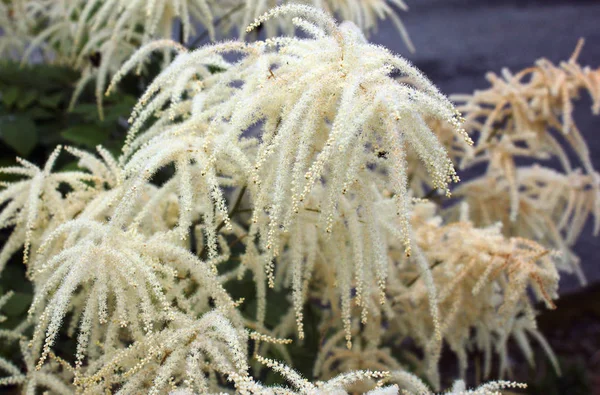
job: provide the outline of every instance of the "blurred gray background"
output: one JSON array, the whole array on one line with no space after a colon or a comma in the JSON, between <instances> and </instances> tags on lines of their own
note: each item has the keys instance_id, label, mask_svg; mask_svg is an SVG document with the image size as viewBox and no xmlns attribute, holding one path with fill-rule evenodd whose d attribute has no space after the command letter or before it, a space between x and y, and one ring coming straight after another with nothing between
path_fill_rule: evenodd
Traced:
<instances>
[{"instance_id":1,"label":"blurred gray background","mask_svg":"<svg viewBox=\"0 0 600 395\"><path fill-rule=\"evenodd\" d=\"M488 71L499 73L503 67L516 71L532 65L535 60L544 57L556 63L569 58L580 36L587 40L579 59L581 64L596 68L600 67L600 0L406 0L410 10L400 14L416 48L416 52L411 54L391 23L383 22L370 39L409 59L427 75L445 94L466 93L489 87L484 75ZM600 116L591 116L589 98L583 96L576 106L576 122L589 144L595 169L600 169ZM600 237L593 237L591 223L588 223L575 249L581 260L584 271L590 283L600 284ZM562 276L560 293L564 294L576 291L579 286L574 276Z\"/></svg>"}]
</instances>

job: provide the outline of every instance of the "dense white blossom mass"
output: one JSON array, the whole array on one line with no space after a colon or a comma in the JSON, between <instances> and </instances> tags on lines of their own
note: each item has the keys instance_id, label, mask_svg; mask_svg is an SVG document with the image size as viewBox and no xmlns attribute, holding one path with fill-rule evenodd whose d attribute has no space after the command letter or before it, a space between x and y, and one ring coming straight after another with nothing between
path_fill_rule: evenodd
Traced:
<instances>
[{"instance_id":1,"label":"dense white blossom mass","mask_svg":"<svg viewBox=\"0 0 600 395\"><path fill-rule=\"evenodd\" d=\"M459 99L466 117L417 69L405 59L368 42L363 32L373 29L378 16L396 18L391 6L405 7L401 0L287 2L186 0L56 2L36 0L0 4L0 26L26 32L0 41L0 52L52 47L56 61L78 64L95 51L103 52L100 67L84 66L82 82L95 77L97 94L118 94L119 84L128 73L141 70L153 51L163 55L164 63L133 109L125 145L119 158L99 146L96 153L59 145L42 167L18 158L18 165L0 169L18 180L4 183L0 195L0 227L12 230L0 253L0 272L21 249L34 294L28 320L11 330L0 330L2 340L19 343L23 364L0 358L0 385L17 385L29 394L41 389L57 393L246 394L430 394L442 386L439 360L444 343L456 357L456 375L461 377L447 394L491 394L525 385L498 379L470 391L465 384L472 350L483 355L482 376L503 378L509 371L509 343L513 338L529 362L533 364L532 340L542 348L558 372L557 359L536 325L536 302L554 309L560 271L578 271L577 259L570 249L589 216L599 219L598 176L570 113L578 89L588 89L598 111L599 72L580 68L573 58L558 68L546 62L502 82L491 75L492 89ZM195 49L184 46L196 33L193 20L202 22L211 38L237 24L248 22L241 36L249 36L266 26L264 40L215 42ZM287 345L301 345L319 330L312 382L296 371ZM461 202L435 204L451 195L451 184L459 181L454 165L467 166L485 162L486 173L454 189ZM563 170L517 166L517 156L562 159ZM577 152L585 171L574 168L552 134L557 128ZM27 22L13 23L17 15L51 20L37 36L27 37ZM233 288L246 280L255 294L251 309ZM409 340L420 351L402 360L391 350ZM79 170L55 170L60 154L76 158ZM262 384L264 367L284 378L288 386ZM178 19L181 25L181 42L169 40ZM76 341L68 353L57 346L69 336ZM311 4L351 20L338 24L331 15ZM0 295L0 309L15 295ZM267 313L283 309L275 321ZM228 19L219 31L215 20ZM280 30L303 33L278 36ZM535 73L527 85L520 78ZM405 361L415 366L410 374Z\"/></svg>"}]
</instances>

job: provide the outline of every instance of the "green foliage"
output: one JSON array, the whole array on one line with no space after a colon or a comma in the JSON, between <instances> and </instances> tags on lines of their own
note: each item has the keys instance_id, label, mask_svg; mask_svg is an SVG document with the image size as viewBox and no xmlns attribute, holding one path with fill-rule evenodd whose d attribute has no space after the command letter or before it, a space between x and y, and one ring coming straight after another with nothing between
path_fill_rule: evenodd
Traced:
<instances>
[{"instance_id":1,"label":"green foliage","mask_svg":"<svg viewBox=\"0 0 600 395\"><path fill-rule=\"evenodd\" d=\"M122 143L127 125L126 121L140 89L132 84L123 84L127 88L107 99L104 106L105 116L104 120L99 119L95 98L91 89L85 90L78 102L69 110L69 106L75 83L79 77L78 73L66 67L44 64L22 66L14 62L2 62L0 66L0 151L3 157L13 157L17 155L31 160L35 163L41 163L57 144L65 144L88 148L92 148L101 143L113 152L118 152Z\"/></svg>"},{"instance_id":2,"label":"green foliage","mask_svg":"<svg viewBox=\"0 0 600 395\"><path fill-rule=\"evenodd\" d=\"M10 147L21 156L28 156L38 143L38 132L34 120L30 117L19 115L5 115L0 118L0 135L4 143Z\"/></svg>"}]
</instances>

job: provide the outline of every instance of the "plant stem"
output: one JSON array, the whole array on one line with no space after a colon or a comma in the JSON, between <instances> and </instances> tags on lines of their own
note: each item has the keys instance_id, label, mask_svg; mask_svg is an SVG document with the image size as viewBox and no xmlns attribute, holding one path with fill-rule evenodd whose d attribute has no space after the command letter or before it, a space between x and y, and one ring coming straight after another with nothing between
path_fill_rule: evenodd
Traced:
<instances>
[{"instance_id":1,"label":"plant stem","mask_svg":"<svg viewBox=\"0 0 600 395\"><path fill-rule=\"evenodd\" d=\"M416 282L421 276L421 274L418 274L418 275L407 283L406 287L409 288L416 283ZM430 270L433 270L434 268L442 263L442 261L436 261L430 266Z\"/></svg>"},{"instance_id":2,"label":"plant stem","mask_svg":"<svg viewBox=\"0 0 600 395\"><path fill-rule=\"evenodd\" d=\"M230 17L235 13L245 7L244 3L243 3L231 8L228 12L221 17L215 22L214 26L217 27L226 19ZM195 49L209 34L209 30L205 29L188 47L188 49Z\"/></svg>"},{"instance_id":3,"label":"plant stem","mask_svg":"<svg viewBox=\"0 0 600 395\"><path fill-rule=\"evenodd\" d=\"M243 198L247 189L247 185L244 185L240 191L234 205L228 214L228 216L230 219L236 214L237 214ZM214 233L218 233L225 225L225 220L222 220L217 226ZM206 245L204 245L202 249L198 255L201 259L203 257L206 251Z\"/></svg>"}]
</instances>

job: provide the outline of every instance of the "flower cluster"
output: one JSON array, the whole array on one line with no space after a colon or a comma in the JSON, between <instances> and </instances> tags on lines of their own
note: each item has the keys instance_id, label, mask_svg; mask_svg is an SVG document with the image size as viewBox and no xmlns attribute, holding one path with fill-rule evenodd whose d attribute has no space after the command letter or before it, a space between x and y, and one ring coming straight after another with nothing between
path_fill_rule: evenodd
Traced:
<instances>
[{"instance_id":1,"label":"flower cluster","mask_svg":"<svg viewBox=\"0 0 600 395\"><path fill-rule=\"evenodd\" d=\"M507 235L535 239L562 252L561 267L576 274L585 283L578 259L571 250L588 218L593 217L595 234L600 230L600 175L595 171L589 150L573 118L574 101L583 91L589 94L592 102L592 114L600 114L600 70L580 66L576 61L584 43L581 39L572 56L557 66L542 58L533 66L514 74L505 69L501 77L489 72L487 77L491 84L489 89L477 91L472 95L457 95L452 98L462 103L458 108L465 114L465 128L472 136L477 136L475 145L457 152L456 157L462 170L482 163L486 165L485 173L463 184L455 190L455 196L464 198L469 204L471 218L478 226L489 226L500 220L504 225L503 231ZM451 133L443 126L437 129L443 136ZM579 163L575 164L569 151L574 152ZM456 209L453 218L459 215Z\"/></svg>"},{"instance_id":2,"label":"flower cluster","mask_svg":"<svg viewBox=\"0 0 600 395\"><path fill-rule=\"evenodd\" d=\"M582 87L591 92L597 110L598 74L577 65L575 57L558 67L546 62L502 82L493 76L491 91L463 98L465 119L442 93L408 61L368 42L361 30L374 28L375 15L394 16L391 5L403 7L402 1L318 1L330 11L358 21L338 24L328 13L305 4L284 4L262 14L266 2L249 1L235 11L235 1L135 1L44 2L16 1L12 7L35 19L58 17L62 22L46 21L38 40L56 49L65 46L77 60L103 48L97 88L103 94L106 76L114 74L107 93L113 93L126 74L141 67L154 50L171 59L143 93L131 114L128 137L118 159L100 146L95 154L71 147L57 147L43 168L18 158L19 165L0 169L19 178L4 184L0 196L0 227L13 230L0 253L0 270L21 250L34 291L27 321L0 334L8 342L19 342L24 364L0 359L1 385L17 385L32 393L39 388L58 393L141 393L342 394L362 392L372 395L433 394L423 377L438 391L444 382L439 364L443 343L456 355L458 380L448 394L489 394L524 385L499 379L469 391L465 385L470 351L482 352L484 378L504 377L509 369L509 341L513 338L529 361L533 361L531 339L539 343L559 371L554 355L536 325L536 302L554 309L560 270L578 270L570 248L590 214L598 218L598 178L571 116L571 100ZM175 18L181 20L182 42L193 36L193 21L202 21L213 36L215 18L254 19L244 32L249 35L266 24L268 39L251 41L226 41L189 50L179 42L152 37L170 37ZM461 203L436 206L437 192L450 197L451 184L459 180L454 166L488 162L487 173L454 189ZM318 337L312 382L295 370L289 348ZM541 159L553 155L563 159L563 171L515 165L518 154ZM556 127L580 155L586 172L573 169L550 130ZM64 151L78 161L78 170L53 170ZM290 386L264 385L263 367L282 376ZM250 301L235 296L237 286L246 280L253 286ZM303 32L296 36L274 36L279 29L273 19ZM77 340L66 352L57 346L69 335ZM418 352L395 353L410 341ZM11 298L9 294L0 298L0 309ZM274 293L288 295L280 300L268 298ZM128 61L120 59L142 45ZM284 309L275 319L268 315Z\"/></svg>"}]
</instances>

